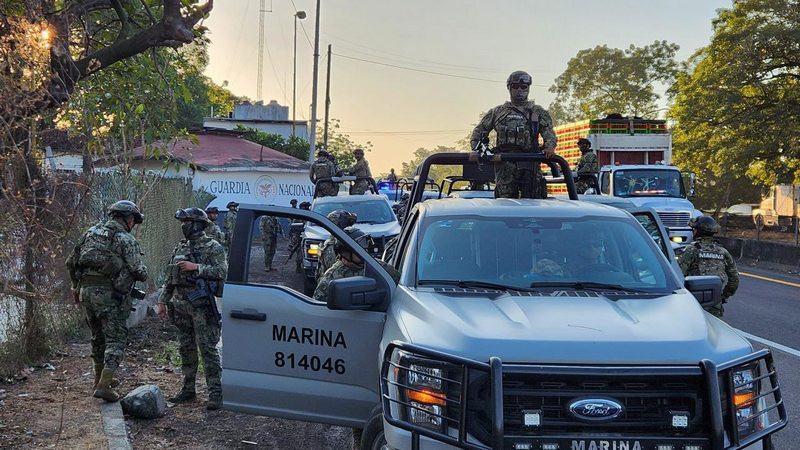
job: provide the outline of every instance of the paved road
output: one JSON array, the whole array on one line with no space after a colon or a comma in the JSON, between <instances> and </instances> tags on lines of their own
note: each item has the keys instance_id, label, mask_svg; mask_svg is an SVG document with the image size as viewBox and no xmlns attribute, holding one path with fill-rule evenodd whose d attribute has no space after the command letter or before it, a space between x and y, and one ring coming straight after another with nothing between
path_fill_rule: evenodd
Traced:
<instances>
[{"instance_id":1,"label":"paved road","mask_svg":"<svg viewBox=\"0 0 800 450\"><path fill-rule=\"evenodd\" d=\"M773 351L789 416L789 425L782 431L776 434L774 442L777 449L800 449L800 277L744 266L739 268L742 274L739 290L726 306L725 321L734 327L753 336L753 343L756 348L768 347Z\"/></svg>"}]
</instances>

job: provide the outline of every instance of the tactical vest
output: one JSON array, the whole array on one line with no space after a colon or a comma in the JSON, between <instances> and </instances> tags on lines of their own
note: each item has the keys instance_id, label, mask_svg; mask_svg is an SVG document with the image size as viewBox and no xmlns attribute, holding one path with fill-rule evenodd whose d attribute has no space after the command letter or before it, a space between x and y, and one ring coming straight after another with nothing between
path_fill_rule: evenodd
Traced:
<instances>
[{"instance_id":1,"label":"tactical vest","mask_svg":"<svg viewBox=\"0 0 800 450\"><path fill-rule=\"evenodd\" d=\"M720 277L722 281L724 289L728 282L728 278L726 270L726 264L724 252L716 243L710 242L696 242L694 245L697 251L697 262L696 260L697 273L692 273L692 275L715 275Z\"/></svg>"},{"instance_id":2,"label":"tactical vest","mask_svg":"<svg viewBox=\"0 0 800 450\"><path fill-rule=\"evenodd\" d=\"M331 177L335 176L331 167L333 165L326 159L318 159L314 161L313 169L313 173L316 181L322 178Z\"/></svg>"},{"instance_id":3,"label":"tactical vest","mask_svg":"<svg viewBox=\"0 0 800 450\"><path fill-rule=\"evenodd\" d=\"M528 152L539 152L538 138L539 130L539 118L537 114L524 108L504 107L502 116L494 128L497 134L497 147Z\"/></svg>"},{"instance_id":4,"label":"tactical vest","mask_svg":"<svg viewBox=\"0 0 800 450\"><path fill-rule=\"evenodd\" d=\"M81 271L92 271L98 273L111 279L117 276L123 266L123 262L120 256L113 251L113 244L117 231L109 229L103 225L96 225L88 230L85 235L79 250L78 267Z\"/></svg>"}]
</instances>

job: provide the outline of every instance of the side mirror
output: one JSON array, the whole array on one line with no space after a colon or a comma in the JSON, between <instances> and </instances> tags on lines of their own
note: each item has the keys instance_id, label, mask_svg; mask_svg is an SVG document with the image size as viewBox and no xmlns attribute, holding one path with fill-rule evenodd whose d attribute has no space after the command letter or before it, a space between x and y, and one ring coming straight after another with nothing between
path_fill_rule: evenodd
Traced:
<instances>
[{"instance_id":1,"label":"side mirror","mask_svg":"<svg viewBox=\"0 0 800 450\"><path fill-rule=\"evenodd\" d=\"M362 276L351 277L338 279L331 281L328 288L327 307L333 310L366 310L383 303L387 297L387 292L377 288L377 283L374 279Z\"/></svg>"},{"instance_id":2,"label":"side mirror","mask_svg":"<svg viewBox=\"0 0 800 450\"><path fill-rule=\"evenodd\" d=\"M693 198L696 194L696 190L695 186L696 182L696 174L692 171L689 175L689 183L688 196L689 198Z\"/></svg>"},{"instance_id":3,"label":"side mirror","mask_svg":"<svg viewBox=\"0 0 800 450\"><path fill-rule=\"evenodd\" d=\"M692 293L703 308L706 308L717 305L721 302L722 280L717 276L690 276L685 278L685 288Z\"/></svg>"},{"instance_id":4,"label":"side mirror","mask_svg":"<svg viewBox=\"0 0 800 450\"><path fill-rule=\"evenodd\" d=\"M303 232L304 230L305 224L303 223L294 223L294 222L290 224L290 233L295 233L299 234Z\"/></svg>"}]
</instances>

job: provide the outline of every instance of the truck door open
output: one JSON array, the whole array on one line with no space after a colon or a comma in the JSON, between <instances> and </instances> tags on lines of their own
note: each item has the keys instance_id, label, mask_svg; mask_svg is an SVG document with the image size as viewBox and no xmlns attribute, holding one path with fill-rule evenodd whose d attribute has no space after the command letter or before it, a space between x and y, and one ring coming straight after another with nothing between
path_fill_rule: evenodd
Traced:
<instances>
[{"instance_id":1,"label":"truck door open","mask_svg":"<svg viewBox=\"0 0 800 450\"><path fill-rule=\"evenodd\" d=\"M366 310L333 310L326 304L285 286L253 283L249 279L250 269L250 251L259 251L252 241L253 223L264 214L298 220L311 221L356 248L354 252L365 260L365 276L374 280L380 291L387 293L387 302L395 286L391 278L362 248L324 217L312 212L288 208L241 204L230 251L229 272L222 301L222 362L223 408L231 410L292 419L348 426L363 426L371 410L380 402L378 380L379 345L384 325L386 304Z\"/></svg>"}]
</instances>

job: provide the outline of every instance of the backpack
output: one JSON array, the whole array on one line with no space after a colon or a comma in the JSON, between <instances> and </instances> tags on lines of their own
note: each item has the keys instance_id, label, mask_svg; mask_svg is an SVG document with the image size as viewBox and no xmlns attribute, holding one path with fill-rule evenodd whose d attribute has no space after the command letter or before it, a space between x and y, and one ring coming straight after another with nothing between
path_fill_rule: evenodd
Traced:
<instances>
[{"instance_id":1,"label":"backpack","mask_svg":"<svg viewBox=\"0 0 800 450\"><path fill-rule=\"evenodd\" d=\"M88 230L84 236L83 240L80 245L78 259L78 267L82 270L93 270L112 278L116 276L123 266L123 262L119 255L115 254L112 249L114 241L117 231L111 230L100 224L98 224Z\"/></svg>"}]
</instances>

